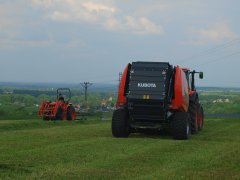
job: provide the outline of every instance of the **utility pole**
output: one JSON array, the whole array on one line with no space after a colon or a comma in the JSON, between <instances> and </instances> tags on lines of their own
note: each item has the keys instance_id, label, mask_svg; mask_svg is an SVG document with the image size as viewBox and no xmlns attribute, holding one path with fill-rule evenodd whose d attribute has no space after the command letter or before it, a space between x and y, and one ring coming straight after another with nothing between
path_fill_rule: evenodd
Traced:
<instances>
[{"instance_id":1,"label":"utility pole","mask_svg":"<svg viewBox=\"0 0 240 180\"><path fill-rule=\"evenodd\" d=\"M94 83L84 82L79 84L84 88L85 92L85 104L87 108L88 103L87 94L88 88Z\"/></svg>"}]
</instances>

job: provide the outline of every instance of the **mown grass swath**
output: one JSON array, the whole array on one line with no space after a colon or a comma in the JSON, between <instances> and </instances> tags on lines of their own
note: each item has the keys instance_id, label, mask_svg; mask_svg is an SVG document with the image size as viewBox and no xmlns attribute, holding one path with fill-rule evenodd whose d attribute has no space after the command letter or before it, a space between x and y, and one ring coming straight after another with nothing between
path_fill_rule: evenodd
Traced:
<instances>
[{"instance_id":1,"label":"mown grass swath","mask_svg":"<svg viewBox=\"0 0 240 180\"><path fill-rule=\"evenodd\" d=\"M96 121L92 120L88 121L62 122L45 122L37 120L4 120L0 121L0 179L33 179L37 178L48 179L147 179L165 179L169 178L176 179L240 179L240 136L239 132L240 124L240 119L227 119L219 118L217 119L207 119L205 123L205 128L201 133L192 136L192 139L185 141L179 141L173 140L171 136L163 135L132 134L129 138L113 138L111 134L110 121Z\"/></svg>"}]
</instances>

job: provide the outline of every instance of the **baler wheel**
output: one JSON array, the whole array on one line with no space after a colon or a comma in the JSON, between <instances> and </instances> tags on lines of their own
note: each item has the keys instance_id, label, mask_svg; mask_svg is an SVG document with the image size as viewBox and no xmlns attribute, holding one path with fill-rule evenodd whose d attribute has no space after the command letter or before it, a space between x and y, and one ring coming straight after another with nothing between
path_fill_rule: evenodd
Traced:
<instances>
[{"instance_id":1,"label":"baler wheel","mask_svg":"<svg viewBox=\"0 0 240 180\"><path fill-rule=\"evenodd\" d=\"M174 139L180 140L184 140L189 139L191 135L190 122L190 118L189 113L185 112L176 112L173 118L172 123L172 127L173 135Z\"/></svg>"},{"instance_id":2,"label":"baler wheel","mask_svg":"<svg viewBox=\"0 0 240 180\"><path fill-rule=\"evenodd\" d=\"M114 137L128 137L130 133L129 120L129 116L127 112L127 110L123 109L118 109L114 111L112 119L112 133Z\"/></svg>"}]
</instances>

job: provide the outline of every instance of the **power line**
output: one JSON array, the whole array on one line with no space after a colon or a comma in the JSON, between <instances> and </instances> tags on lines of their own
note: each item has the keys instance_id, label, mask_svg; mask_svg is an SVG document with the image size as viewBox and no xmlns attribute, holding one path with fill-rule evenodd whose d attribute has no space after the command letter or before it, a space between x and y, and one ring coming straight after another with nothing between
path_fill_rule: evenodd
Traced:
<instances>
[{"instance_id":1,"label":"power line","mask_svg":"<svg viewBox=\"0 0 240 180\"><path fill-rule=\"evenodd\" d=\"M107 75L101 76L92 77L92 82L99 82L106 81L110 80L117 79L118 76L114 74L115 75L113 75L109 73Z\"/></svg>"},{"instance_id":2,"label":"power line","mask_svg":"<svg viewBox=\"0 0 240 180\"><path fill-rule=\"evenodd\" d=\"M110 80L106 80L100 81L96 81L93 83L98 84L111 83L117 83L118 81L118 79L114 79Z\"/></svg>"},{"instance_id":3,"label":"power line","mask_svg":"<svg viewBox=\"0 0 240 180\"><path fill-rule=\"evenodd\" d=\"M99 83L97 84L102 83L113 83L118 81L117 75L116 77L111 75L107 75L109 76L105 76L99 77L99 76L95 78L91 78L93 79L91 81L96 84Z\"/></svg>"},{"instance_id":4,"label":"power line","mask_svg":"<svg viewBox=\"0 0 240 180\"><path fill-rule=\"evenodd\" d=\"M219 58L213 59L209 61L207 61L203 63L196 66L194 67L206 65L212 63L227 60L225 59L233 56L237 54L240 54L240 51L237 52L235 52L231 54L224 56L223 56Z\"/></svg>"},{"instance_id":5,"label":"power line","mask_svg":"<svg viewBox=\"0 0 240 180\"><path fill-rule=\"evenodd\" d=\"M181 59L178 61L176 62L178 63L182 63L192 60L193 58L197 58L205 56L207 56L214 53L219 51L219 50L233 46L234 45L238 45L236 44L240 43L240 38L235 38L237 39L234 39L225 43L224 44L213 47L201 52L194 55L192 55L188 57Z\"/></svg>"},{"instance_id":6,"label":"power line","mask_svg":"<svg viewBox=\"0 0 240 180\"><path fill-rule=\"evenodd\" d=\"M224 83L237 84L239 85L240 84L240 80L239 82L225 81L209 81L207 82L214 83Z\"/></svg>"}]
</instances>

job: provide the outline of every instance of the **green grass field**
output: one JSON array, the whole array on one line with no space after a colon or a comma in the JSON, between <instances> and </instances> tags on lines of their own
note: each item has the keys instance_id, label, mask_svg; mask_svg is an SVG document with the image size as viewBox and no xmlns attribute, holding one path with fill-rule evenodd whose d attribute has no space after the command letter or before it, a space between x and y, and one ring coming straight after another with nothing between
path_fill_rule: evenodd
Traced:
<instances>
[{"instance_id":1,"label":"green grass field","mask_svg":"<svg viewBox=\"0 0 240 180\"><path fill-rule=\"evenodd\" d=\"M0 179L240 179L240 119L220 119L207 119L205 122L205 128L201 133L192 136L191 140L185 141L177 141L166 135L158 136L139 134L133 134L128 138L113 138L111 134L110 121L92 121L60 122L44 122L40 120L0 120Z\"/></svg>"}]
</instances>

